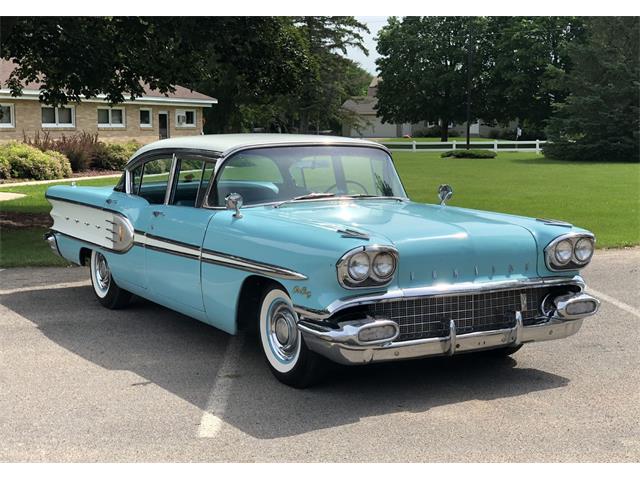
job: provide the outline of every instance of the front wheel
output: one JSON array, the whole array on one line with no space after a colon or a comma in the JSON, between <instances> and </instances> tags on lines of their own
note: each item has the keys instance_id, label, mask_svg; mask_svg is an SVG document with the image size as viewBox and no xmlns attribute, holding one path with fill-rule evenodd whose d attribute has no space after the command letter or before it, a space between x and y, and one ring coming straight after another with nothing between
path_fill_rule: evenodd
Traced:
<instances>
[{"instance_id":1,"label":"front wheel","mask_svg":"<svg viewBox=\"0 0 640 480\"><path fill-rule=\"evenodd\" d=\"M110 270L107 260L102 253L94 250L91 253L90 269L91 271L91 279L94 292L99 302L104 306L110 309L119 309L127 306L131 298L131 293L119 287L113 279Z\"/></svg>"},{"instance_id":2,"label":"front wheel","mask_svg":"<svg viewBox=\"0 0 640 480\"><path fill-rule=\"evenodd\" d=\"M308 349L297 327L297 315L286 292L274 286L263 294L259 310L259 328L261 343L269 368L277 379L283 383L296 388L305 388L317 382L320 378L322 373L324 360L320 356Z\"/></svg>"}]
</instances>

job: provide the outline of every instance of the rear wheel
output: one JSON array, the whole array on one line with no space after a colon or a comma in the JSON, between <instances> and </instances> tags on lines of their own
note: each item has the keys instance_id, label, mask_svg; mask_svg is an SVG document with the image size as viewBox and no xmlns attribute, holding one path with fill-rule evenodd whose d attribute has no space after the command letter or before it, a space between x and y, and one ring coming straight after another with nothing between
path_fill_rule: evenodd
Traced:
<instances>
[{"instance_id":1,"label":"rear wheel","mask_svg":"<svg viewBox=\"0 0 640 480\"><path fill-rule=\"evenodd\" d=\"M290 299L286 292L276 286L266 290L262 297L258 314L259 331L262 348L269 367L275 377L283 383L296 388L305 388L314 384L320 379L323 372L324 359L315 353L308 349L297 327L298 318Z\"/></svg>"},{"instance_id":2,"label":"rear wheel","mask_svg":"<svg viewBox=\"0 0 640 480\"><path fill-rule=\"evenodd\" d=\"M110 270L106 257L100 252L93 250L91 254L90 268L92 285L95 294L101 304L110 309L119 309L127 306L131 298L131 293L119 287L113 279Z\"/></svg>"}]
</instances>

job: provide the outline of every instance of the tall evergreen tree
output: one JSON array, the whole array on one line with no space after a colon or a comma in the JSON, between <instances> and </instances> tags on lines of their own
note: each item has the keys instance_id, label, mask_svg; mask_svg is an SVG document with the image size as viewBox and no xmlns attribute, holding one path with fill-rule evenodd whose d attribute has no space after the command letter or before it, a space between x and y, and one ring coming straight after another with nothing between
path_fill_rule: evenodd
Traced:
<instances>
[{"instance_id":1,"label":"tall evergreen tree","mask_svg":"<svg viewBox=\"0 0 640 480\"><path fill-rule=\"evenodd\" d=\"M570 93L563 102L556 104L554 113L549 123L548 138L552 141L545 149L545 154L552 158L588 161L615 161L640 162L640 19L636 17L592 17L587 22L588 37L585 42L575 43L569 47L569 54L574 64L573 68L563 79Z\"/></svg>"}]
</instances>

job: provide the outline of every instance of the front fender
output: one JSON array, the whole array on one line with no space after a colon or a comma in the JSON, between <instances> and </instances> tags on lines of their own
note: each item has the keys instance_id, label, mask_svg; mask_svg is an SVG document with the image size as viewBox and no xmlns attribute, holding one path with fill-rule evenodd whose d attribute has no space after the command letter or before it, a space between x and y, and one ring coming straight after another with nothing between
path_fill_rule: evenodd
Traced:
<instances>
[{"instance_id":1,"label":"front fender","mask_svg":"<svg viewBox=\"0 0 640 480\"><path fill-rule=\"evenodd\" d=\"M345 252L361 245L379 242L388 243L385 239L373 237L368 240L341 236L334 228L292 223L278 218L271 218L256 213L256 209L243 209L241 218L234 218L233 212L225 210L218 212L211 220L204 239L203 251L219 252L239 259L258 262L300 274L298 278L289 278L275 274L262 274L279 282L286 288L294 304L310 310L322 310L336 300L354 293L342 287L337 280L336 263ZM233 290L231 284L236 285L252 274L261 275L259 271L250 272L221 266L217 264L207 265L203 263L203 289L214 288L221 289L230 294ZM358 294L380 292L380 288L358 290Z\"/></svg>"}]
</instances>

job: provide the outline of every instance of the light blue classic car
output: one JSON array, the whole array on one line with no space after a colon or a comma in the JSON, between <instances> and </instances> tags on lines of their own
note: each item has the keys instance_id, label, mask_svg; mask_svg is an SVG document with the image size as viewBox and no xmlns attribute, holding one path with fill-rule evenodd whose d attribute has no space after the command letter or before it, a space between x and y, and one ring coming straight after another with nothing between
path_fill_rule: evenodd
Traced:
<instances>
[{"instance_id":1,"label":"light blue classic car","mask_svg":"<svg viewBox=\"0 0 640 480\"><path fill-rule=\"evenodd\" d=\"M417 204L408 198L386 147L373 142L337 137L259 134L255 135L217 135L167 139L143 147L130 159L116 188L53 186L46 191L54 223L46 238L54 251L73 263L89 264L93 289L100 303L109 308L124 308L133 293L235 335L240 330L257 330L267 363L278 380L298 388L312 384L323 371L325 358L347 365L480 351L500 355L512 354L528 342L563 338L578 332L584 318L598 311L599 301L584 292L585 285L578 273L593 258L595 235L558 220L528 218L455 207L444 204L453 193L449 185L440 186L438 204Z\"/></svg>"}]
</instances>

